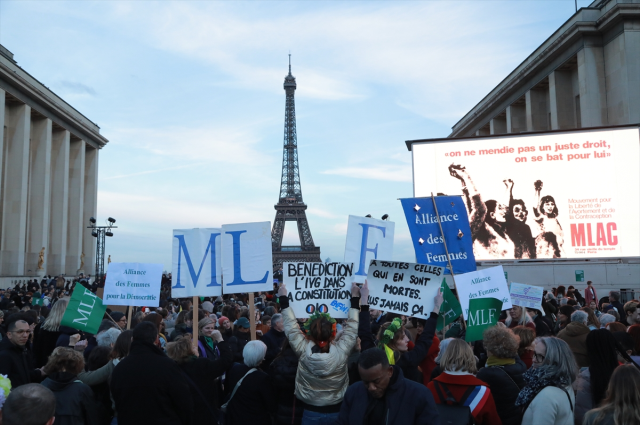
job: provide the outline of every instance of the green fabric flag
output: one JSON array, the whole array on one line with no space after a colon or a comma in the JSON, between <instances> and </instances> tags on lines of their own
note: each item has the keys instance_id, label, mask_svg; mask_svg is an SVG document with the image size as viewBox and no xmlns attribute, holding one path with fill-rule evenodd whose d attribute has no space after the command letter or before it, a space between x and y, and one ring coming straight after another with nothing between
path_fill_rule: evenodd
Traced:
<instances>
[{"instance_id":1,"label":"green fabric flag","mask_svg":"<svg viewBox=\"0 0 640 425\"><path fill-rule=\"evenodd\" d=\"M32 305L44 306L44 300L41 298L33 298L32 301Z\"/></svg>"},{"instance_id":2,"label":"green fabric flag","mask_svg":"<svg viewBox=\"0 0 640 425\"><path fill-rule=\"evenodd\" d=\"M460 303L455 295L451 290L446 282L444 278L441 287L443 294L443 302L441 306L436 330L439 331L443 329L443 327L455 321L462 313L462 309Z\"/></svg>"},{"instance_id":3,"label":"green fabric flag","mask_svg":"<svg viewBox=\"0 0 640 425\"><path fill-rule=\"evenodd\" d=\"M84 331L93 334L97 332L105 314L106 308L101 299L95 294L82 286L77 286L72 295L61 322L61 325Z\"/></svg>"},{"instance_id":4,"label":"green fabric flag","mask_svg":"<svg viewBox=\"0 0 640 425\"><path fill-rule=\"evenodd\" d=\"M483 339L483 332L488 328L496 325L501 311L503 302L500 300L493 298L478 298L469 300L469 309L467 317L467 327L465 341L471 342Z\"/></svg>"}]
</instances>

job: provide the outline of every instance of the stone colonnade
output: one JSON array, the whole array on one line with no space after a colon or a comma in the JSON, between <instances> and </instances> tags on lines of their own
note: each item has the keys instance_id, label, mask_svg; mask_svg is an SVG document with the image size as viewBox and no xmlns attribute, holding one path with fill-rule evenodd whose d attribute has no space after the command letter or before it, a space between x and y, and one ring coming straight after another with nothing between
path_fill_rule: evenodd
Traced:
<instances>
[{"instance_id":1,"label":"stone colonnade","mask_svg":"<svg viewBox=\"0 0 640 425\"><path fill-rule=\"evenodd\" d=\"M75 275L81 267L83 253L84 264L82 268L89 274L93 274L95 263L95 240L87 228L89 218L96 215L97 203L98 148L79 137L0 89L0 276L38 276L39 253L45 248L43 270L50 275L64 274Z\"/></svg>"}]
</instances>

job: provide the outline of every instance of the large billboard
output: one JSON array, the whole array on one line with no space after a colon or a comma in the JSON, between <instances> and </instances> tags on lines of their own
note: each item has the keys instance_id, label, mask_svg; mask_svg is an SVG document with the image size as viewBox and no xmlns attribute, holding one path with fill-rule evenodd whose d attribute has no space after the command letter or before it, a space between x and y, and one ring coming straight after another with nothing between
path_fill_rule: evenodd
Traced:
<instances>
[{"instance_id":1,"label":"large billboard","mask_svg":"<svg viewBox=\"0 0 640 425\"><path fill-rule=\"evenodd\" d=\"M438 193L449 195L461 195L466 203L473 239L473 249L476 260L562 258L585 258L634 257L640 255L640 145L639 128L620 128L461 139L443 139L412 142L414 196L420 197Z\"/></svg>"}]
</instances>

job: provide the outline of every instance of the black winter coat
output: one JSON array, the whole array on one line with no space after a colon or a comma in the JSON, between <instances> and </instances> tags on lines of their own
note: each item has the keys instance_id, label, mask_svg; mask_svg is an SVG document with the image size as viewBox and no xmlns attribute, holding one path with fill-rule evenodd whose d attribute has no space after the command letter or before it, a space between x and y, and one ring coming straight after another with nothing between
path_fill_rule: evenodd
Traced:
<instances>
[{"instance_id":1,"label":"black winter coat","mask_svg":"<svg viewBox=\"0 0 640 425\"><path fill-rule=\"evenodd\" d=\"M268 370L271 363L280 352L282 350L283 344L286 339L285 331L277 331L273 327L265 334L264 334L261 340L267 347L267 351L263 362L261 368L266 371Z\"/></svg>"},{"instance_id":2,"label":"black winter coat","mask_svg":"<svg viewBox=\"0 0 640 425\"><path fill-rule=\"evenodd\" d=\"M144 424L167 425L191 425L193 420L194 403L188 382L177 364L166 356L162 351L153 344L134 340L131 345L130 354L117 364L112 374L110 386L117 413L119 425L135 425Z\"/></svg>"},{"instance_id":3,"label":"black winter coat","mask_svg":"<svg viewBox=\"0 0 640 425\"><path fill-rule=\"evenodd\" d=\"M194 424L202 424L217 423L220 401L222 397L220 382L215 380L224 374L233 364L233 355L227 342L224 341L217 344L221 355L218 359L210 358L199 358L193 357L190 361L178 365L185 375L189 377L187 380L191 393L191 398L195 401L194 406Z\"/></svg>"},{"instance_id":4,"label":"black winter coat","mask_svg":"<svg viewBox=\"0 0 640 425\"><path fill-rule=\"evenodd\" d=\"M226 421L226 425L244 425L248 424L255 425L272 425L272 418L275 414L277 409L275 393L268 374L258 369L247 376L242 382L233 398L227 406ZM236 363L226 375L225 390L229 396L238 381L251 369L244 364L240 364Z\"/></svg>"},{"instance_id":5,"label":"black winter coat","mask_svg":"<svg viewBox=\"0 0 640 425\"><path fill-rule=\"evenodd\" d=\"M198 345L199 357L205 358L211 360L215 360L218 358L218 354L216 353L215 348L217 344L214 339L214 350L209 346L206 341L205 336L201 335L198 339L199 343ZM204 354L202 349L204 346ZM230 367L233 361L231 361Z\"/></svg>"},{"instance_id":6,"label":"black winter coat","mask_svg":"<svg viewBox=\"0 0 640 425\"><path fill-rule=\"evenodd\" d=\"M536 327L536 336L540 337L549 336L553 336L553 324L544 317L538 314L534 320L534 323Z\"/></svg>"},{"instance_id":7,"label":"black winter coat","mask_svg":"<svg viewBox=\"0 0 640 425\"><path fill-rule=\"evenodd\" d=\"M56 347L68 347L69 345L71 335L78 334L82 331L70 327L64 326L60 326L59 331L60 333L56 343Z\"/></svg>"},{"instance_id":8,"label":"black winter coat","mask_svg":"<svg viewBox=\"0 0 640 425\"><path fill-rule=\"evenodd\" d=\"M498 414L502 420L503 425L517 425L521 424L522 416L522 411L519 406L515 406L515 402L521 389L525 386L523 375L527 370L525 363L520 358L516 358L516 363L512 365L485 367L479 370L476 377L489 385L493 396Z\"/></svg>"},{"instance_id":9,"label":"black winter coat","mask_svg":"<svg viewBox=\"0 0 640 425\"><path fill-rule=\"evenodd\" d=\"M417 341L413 350L403 353L397 361L395 365L401 368L405 378L423 384L423 378L422 372L418 368L421 363L427 355L433 341L438 318L438 314L432 312L424 325L424 329ZM359 319L358 336L361 340L361 352L376 346L375 341L370 326L370 315L368 306L362 306Z\"/></svg>"},{"instance_id":10,"label":"black winter coat","mask_svg":"<svg viewBox=\"0 0 640 425\"><path fill-rule=\"evenodd\" d=\"M390 425L440 425L438 410L431 391L421 383L417 383L403 377L402 370L394 365L394 374L385 393L385 419L381 422ZM342 402L338 423L342 425L363 425L371 413L374 404L373 399L369 394L365 385L360 381L349 387Z\"/></svg>"},{"instance_id":11,"label":"black winter coat","mask_svg":"<svg viewBox=\"0 0 640 425\"><path fill-rule=\"evenodd\" d=\"M41 382L42 378L40 371L35 369L33 362L32 354L26 346L20 347L12 343L8 338L4 338L0 343L0 374L6 375L11 380L12 388L31 383L37 383Z\"/></svg>"},{"instance_id":12,"label":"black winter coat","mask_svg":"<svg viewBox=\"0 0 640 425\"><path fill-rule=\"evenodd\" d=\"M93 393L90 387L76 380L76 375L66 372L62 372L53 374L45 379L41 384L53 391L56 400L55 423L58 425L99 425L102 421L98 414L98 407L93 397Z\"/></svg>"},{"instance_id":13,"label":"black winter coat","mask_svg":"<svg viewBox=\"0 0 640 425\"><path fill-rule=\"evenodd\" d=\"M49 331L41 328L41 324L37 324L34 334L34 341L33 348L36 367L43 367L47 362L48 358L56 347L56 344L61 333L60 331Z\"/></svg>"},{"instance_id":14,"label":"black winter coat","mask_svg":"<svg viewBox=\"0 0 640 425\"><path fill-rule=\"evenodd\" d=\"M271 364L268 372L273 386L276 392L277 404L276 425L300 425L304 409L302 402L296 399L295 393L295 381L298 365L298 359L293 349L289 347L280 354Z\"/></svg>"},{"instance_id":15,"label":"black winter coat","mask_svg":"<svg viewBox=\"0 0 640 425\"><path fill-rule=\"evenodd\" d=\"M246 332L234 331L233 336L229 339L229 343L232 351L234 355L234 361L238 363L243 363L243 351L245 346L250 340L250 332Z\"/></svg>"}]
</instances>

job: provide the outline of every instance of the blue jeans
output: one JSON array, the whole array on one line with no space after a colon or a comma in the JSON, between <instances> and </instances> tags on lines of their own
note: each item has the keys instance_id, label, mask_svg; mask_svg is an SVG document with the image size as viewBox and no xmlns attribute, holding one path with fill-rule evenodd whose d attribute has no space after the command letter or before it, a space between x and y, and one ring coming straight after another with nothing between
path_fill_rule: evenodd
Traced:
<instances>
[{"instance_id":1,"label":"blue jeans","mask_svg":"<svg viewBox=\"0 0 640 425\"><path fill-rule=\"evenodd\" d=\"M336 425L339 417L339 413L320 413L307 410L304 410L301 425Z\"/></svg>"}]
</instances>

